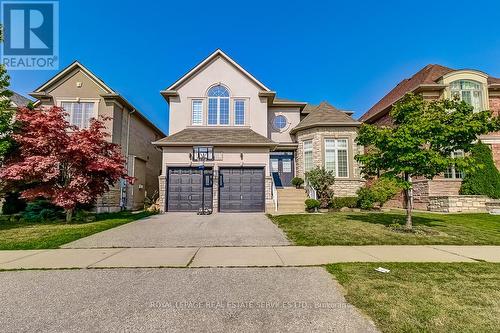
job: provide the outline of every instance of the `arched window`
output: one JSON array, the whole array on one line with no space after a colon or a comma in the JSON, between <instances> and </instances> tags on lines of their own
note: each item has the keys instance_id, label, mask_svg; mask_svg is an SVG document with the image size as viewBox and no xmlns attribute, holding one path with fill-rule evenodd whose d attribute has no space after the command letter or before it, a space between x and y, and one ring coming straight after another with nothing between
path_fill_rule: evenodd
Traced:
<instances>
[{"instance_id":1,"label":"arched window","mask_svg":"<svg viewBox=\"0 0 500 333\"><path fill-rule=\"evenodd\" d=\"M475 111L481 111L483 106L482 101L482 94L481 85L477 82L465 80L458 80L450 83L451 94L452 98L457 98L473 106Z\"/></svg>"},{"instance_id":2,"label":"arched window","mask_svg":"<svg viewBox=\"0 0 500 333\"><path fill-rule=\"evenodd\" d=\"M217 85L210 88L207 93L208 97L208 125L229 125L229 91L223 85Z\"/></svg>"}]
</instances>

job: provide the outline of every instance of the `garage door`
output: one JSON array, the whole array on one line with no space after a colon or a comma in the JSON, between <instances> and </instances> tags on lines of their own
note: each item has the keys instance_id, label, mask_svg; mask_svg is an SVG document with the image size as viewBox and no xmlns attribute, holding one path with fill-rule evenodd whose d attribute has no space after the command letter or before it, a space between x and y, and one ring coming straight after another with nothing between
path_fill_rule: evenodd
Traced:
<instances>
[{"instance_id":1,"label":"garage door","mask_svg":"<svg viewBox=\"0 0 500 333\"><path fill-rule=\"evenodd\" d=\"M221 168L219 174L219 210L222 212L263 212L265 208L265 201L264 168Z\"/></svg>"},{"instance_id":2,"label":"garage door","mask_svg":"<svg viewBox=\"0 0 500 333\"><path fill-rule=\"evenodd\" d=\"M202 170L198 170L197 168L168 168L167 211L198 211L202 204ZM212 208L212 189L207 178L211 176L212 172L211 170L204 170L205 178L205 207Z\"/></svg>"}]
</instances>

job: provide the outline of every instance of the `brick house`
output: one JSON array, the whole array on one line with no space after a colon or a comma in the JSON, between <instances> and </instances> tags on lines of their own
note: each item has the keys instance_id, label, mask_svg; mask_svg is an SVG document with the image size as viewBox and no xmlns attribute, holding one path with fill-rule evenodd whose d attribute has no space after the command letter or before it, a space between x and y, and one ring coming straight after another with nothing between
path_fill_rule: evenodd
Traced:
<instances>
[{"instance_id":1,"label":"brick house","mask_svg":"<svg viewBox=\"0 0 500 333\"><path fill-rule=\"evenodd\" d=\"M133 186L123 181L97 200L97 212L117 211L123 208L128 209L141 209L146 195L152 195L158 192L158 179L161 169L161 152L155 147L151 143L166 135L152 123L122 96L110 87L80 63L75 61L32 92L31 96L37 99L35 106L40 107L61 106L69 115L69 122L73 125L80 127L88 127L90 119L102 116L111 118L105 121L105 125L108 132L110 141L121 146L122 152L126 159L128 174L136 178Z\"/></svg>"},{"instance_id":2,"label":"brick house","mask_svg":"<svg viewBox=\"0 0 500 333\"><path fill-rule=\"evenodd\" d=\"M160 179L160 206L162 211L198 211L204 200L204 206L220 212L249 212L271 210L304 211L305 190L295 190L290 183L293 177L304 177L304 173L318 165L334 171L336 178L335 190L338 195L355 195L356 190L363 184L358 165L353 156L364 150L354 142L360 122L353 120L351 112L340 110L326 102L316 105L281 98L220 50L216 50L182 77L161 92L169 106L170 135L153 143L163 151L162 172Z\"/></svg>"},{"instance_id":3,"label":"brick house","mask_svg":"<svg viewBox=\"0 0 500 333\"><path fill-rule=\"evenodd\" d=\"M382 126L391 124L390 112L392 105L409 92L420 94L427 100L457 97L472 104L475 110L489 110L495 115L500 115L500 79L491 76L478 70L465 69L457 70L431 63L420 70L410 78L402 81L363 115L359 120L363 122ZM463 173L451 167L446 173L433 179L414 179L414 204L416 209L428 209L432 198L454 196L458 195L462 180ZM500 169L500 133L490 133L480 137L481 141L491 147L496 166ZM455 154L458 158L464 152L456 152Z\"/></svg>"}]
</instances>

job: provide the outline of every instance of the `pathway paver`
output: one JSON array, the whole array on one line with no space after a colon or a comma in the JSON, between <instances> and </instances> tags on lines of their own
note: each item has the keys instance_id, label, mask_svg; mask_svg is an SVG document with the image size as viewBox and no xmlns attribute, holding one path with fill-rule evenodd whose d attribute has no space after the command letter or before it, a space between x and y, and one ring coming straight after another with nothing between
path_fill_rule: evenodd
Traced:
<instances>
[{"instance_id":1,"label":"pathway paver","mask_svg":"<svg viewBox=\"0 0 500 333\"><path fill-rule=\"evenodd\" d=\"M383 261L388 262L394 261L395 262L473 262L474 260L468 258L443 251L424 245L388 245L384 246L352 246L355 248L363 252L371 255Z\"/></svg>"},{"instance_id":2,"label":"pathway paver","mask_svg":"<svg viewBox=\"0 0 500 333\"><path fill-rule=\"evenodd\" d=\"M4 251L0 251L0 264L20 259L21 258L26 257L46 251L47 250L2 250Z\"/></svg>"},{"instance_id":3,"label":"pathway paver","mask_svg":"<svg viewBox=\"0 0 500 333\"><path fill-rule=\"evenodd\" d=\"M493 262L500 263L500 246L459 246L441 245L431 246L437 249L453 253L459 255L475 259L484 260L489 262Z\"/></svg>"},{"instance_id":4,"label":"pathway paver","mask_svg":"<svg viewBox=\"0 0 500 333\"><path fill-rule=\"evenodd\" d=\"M350 246L323 246L317 247L295 246L290 246L288 247L275 247L275 249L285 266L317 265L322 265L330 263L347 262L369 262L380 261L377 258Z\"/></svg>"},{"instance_id":5,"label":"pathway paver","mask_svg":"<svg viewBox=\"0 0 500 333\"><path fill-rule=\"evenodd\" d=\"M283 266L283 263L272 247L212 247L208 248L200 248L194 259L190 266L191 267L229 267L244 266L248 267L261 266Z\"/></svg>"},{"instance_id":6,"label":"pathway paver","mask_svg":"<svg viewBox=\"0 0 500 333\"><path fill-rule=\"evenodd\" d=\"M107 267L186 267L193 257L198 249L199 248L128 248L90 266L91 267L98 267L102 268Z\"/></svg>"},{"instance_id":7,"label":"pathway paver","mask_svg":"<svg viewBox=\"0 0 500 333\"><path fill-rule=\"evenodd\" d=\"M122 249L55 249L53 250L47 250L40 253L25 257L12 261L0 264L0 269L29 269L62 268L85 268L92 264L104 259L109 256L124 250Z\"/></svg>"}]
</instances>

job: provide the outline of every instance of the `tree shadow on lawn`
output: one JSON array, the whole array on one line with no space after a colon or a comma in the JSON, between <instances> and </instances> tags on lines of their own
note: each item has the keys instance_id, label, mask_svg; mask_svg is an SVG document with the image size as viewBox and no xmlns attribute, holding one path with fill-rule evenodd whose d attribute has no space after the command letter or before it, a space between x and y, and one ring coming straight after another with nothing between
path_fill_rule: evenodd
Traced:
<instances>
[{"instance_id":1,"label":"tree shadow on lawn","mask_svg":"<svg viewBox=\"0 0 500 333\"><path fill-rule=\"evenodd\" d=\"M401 225L404 225L406 221L406 216L401 214L388 213L368 212L370 213L356 214L346 214L346 219L353 221L358 221L373 224L380 224L386 226L397 223ZM443 226L444 223L446 223L446 219L438 216L431 218L419 216L412 216L413 226L421 226L430 227Z\"/></svg>"}]
</instances>

